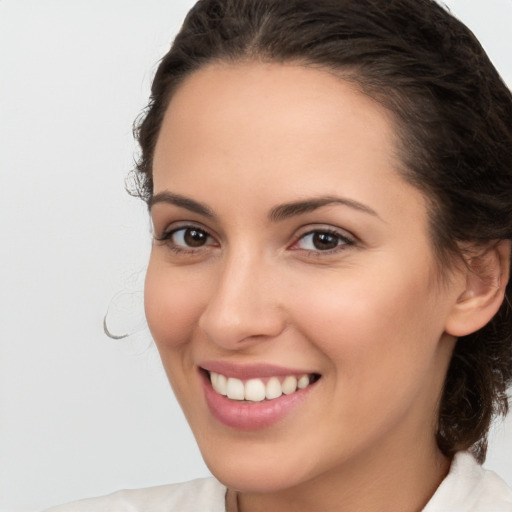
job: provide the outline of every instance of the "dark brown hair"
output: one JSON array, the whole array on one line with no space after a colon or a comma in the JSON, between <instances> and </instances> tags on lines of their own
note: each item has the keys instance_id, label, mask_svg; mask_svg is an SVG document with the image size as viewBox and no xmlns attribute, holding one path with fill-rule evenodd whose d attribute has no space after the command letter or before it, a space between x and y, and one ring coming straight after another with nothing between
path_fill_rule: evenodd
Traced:
<instances>
[{"instance_id":1,"label":"dark brown hair","mask_svg":"<svg viewBox=\"0 0 512 512\"><path fill-rule=\"evenodd\" d=\"M232 62L251 61L292 62L325 68L358 85L361 91L393 112L399 137L403 176L427 195L431 204L430 218L433 244L441 264L449 265L460 252L460 242L469 242L486 245L498 240L512 239L512 96L475 37L465 26L432 0L201 0L191 10L172 46L159 65L152 87L150 102L134 130L142 151L134 174L136 193L149 203L153 192L152 171L153 153L166 107L176 88L194 71L215 61ZM458 340L447 375L439 411L437 442L442 452L449 456L459 450L471 449L480 462L485 458L488 430L493 416L508 412L507 389L512 380L512 314L509 300L512 290L509 282L504 303L492 321L479 331Z\"/></svg>"}]
</instances>

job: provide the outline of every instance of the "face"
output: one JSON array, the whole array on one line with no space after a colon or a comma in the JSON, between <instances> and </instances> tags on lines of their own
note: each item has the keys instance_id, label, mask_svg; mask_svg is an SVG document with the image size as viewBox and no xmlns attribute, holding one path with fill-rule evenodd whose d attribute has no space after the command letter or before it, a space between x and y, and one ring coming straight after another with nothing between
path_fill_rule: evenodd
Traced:
<instances>
[{"instance_id":1,"label":"face","mask_svg":"<svg viewBox=\"0 0 512 512\"><path fill-rule=\"evenodd\" d=\"M445 332L445 325L456 296L453 288L440 282L430 239L425 197L399 176L393 124L387 112L346 82L326 72L297 65L260 64L214 65L194 73L176 92L166 112L154 155L154 198L151 209L155 238L146 279L146 317L172 386L212 472L227 485L246 491L263 492L289 488L329 475L340 474L367 461L385 460L420 449L435 450L434 436L436 408L454 342Z\"/></svg>"}]
</instances>

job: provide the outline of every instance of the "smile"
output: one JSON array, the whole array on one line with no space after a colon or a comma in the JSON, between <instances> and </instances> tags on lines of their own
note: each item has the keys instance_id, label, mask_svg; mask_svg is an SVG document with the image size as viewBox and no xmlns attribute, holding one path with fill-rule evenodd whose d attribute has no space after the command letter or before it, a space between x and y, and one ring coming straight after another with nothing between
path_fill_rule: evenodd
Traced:
<instances>
[{"instance_id":1,"label":"smile","mask_svg":"<svg viewBox=\"0 0 512 512\"><path fill-rule=\"evenodd\" d=\"M299 390L305 389L320 377L316 374L304 374L300 376L290 375L282 377L273 376L269 378L253 378L245 381L240 379L223 375L212 371L209 374L210 381L215 392L232 400L240 401L259 402L273 400L285 395L290 395Z\"/></svg>"},{"instance_id":2,"label":"smile","mask_svg":"<svg viewBox=\"0 0 512 512\"><path fill-rule=\"evenodd\" d=\"M239 366L226 363L206 363L207 368L200 367L205 398L208 409L214 418L225 426L239 430L251 431L267 428L289 417L293 417L294 411L299 411L321 378L320 374L294 370L268 365L261 365Z\"/></svg>"}]
</instances>

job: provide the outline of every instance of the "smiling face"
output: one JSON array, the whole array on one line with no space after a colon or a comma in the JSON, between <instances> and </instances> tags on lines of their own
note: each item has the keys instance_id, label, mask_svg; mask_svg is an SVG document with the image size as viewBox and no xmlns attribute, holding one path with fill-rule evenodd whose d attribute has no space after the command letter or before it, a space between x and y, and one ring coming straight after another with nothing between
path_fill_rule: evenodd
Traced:
<instances>
[{"instance_id":1,"label":"smiling face","mask_svg":"<svg viewBox=\"0 0 512 512\"><path fill-rule=\"evenodd\" d=\"M171 383L210 469L224 483L247 492L279 491L372 465L378 469L396 459L414 460L416 453L438 454L435 442L436 410L454 340L445 333L445 324L460 291L457 279L441 285L430 239L425 197L399 175L393 126L388 113L352 86L326 72L295 65L259 64L213 65L196 72L178 89L168 108L155 151L153 217L155 238L146 279L146 310L148 322ZM216 391L210 383L212 371Z\"/></svg>"}]
</instances>

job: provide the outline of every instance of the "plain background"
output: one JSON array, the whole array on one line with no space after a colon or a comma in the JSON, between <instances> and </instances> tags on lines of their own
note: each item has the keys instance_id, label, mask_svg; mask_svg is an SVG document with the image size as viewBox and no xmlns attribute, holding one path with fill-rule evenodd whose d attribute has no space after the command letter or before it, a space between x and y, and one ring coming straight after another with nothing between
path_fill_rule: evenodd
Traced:
<instances>
[{"instance_id":1,"label":"plain background","mask_svg":"<svg viewBox=\"0 0 512 512\"><path fill-rule=\"evenodd\" d=\"M122 487L141 487L208 475L187 426L169 388L143 319L142 304L143 277L150 246L149 220L144 205L124 192L124 179L132 167L135 150L130 125L147 101L151 76L192 2L188 0L0 0L0 458L0 512L33 511L74 499L107 493ZM512 0L452 0L447 3L476 33L508 83L512 85ZM495 429L487 466L497 470L512 485L512 420ZM133 332L129 339L115 342L104 337L102 322L107 309L109 325L116 333Z\"/></svg>"}]
</instances>

